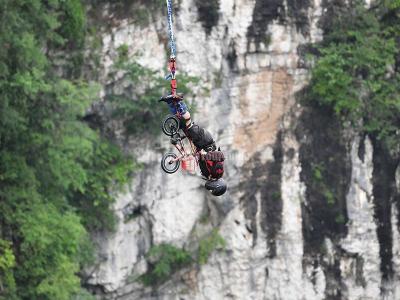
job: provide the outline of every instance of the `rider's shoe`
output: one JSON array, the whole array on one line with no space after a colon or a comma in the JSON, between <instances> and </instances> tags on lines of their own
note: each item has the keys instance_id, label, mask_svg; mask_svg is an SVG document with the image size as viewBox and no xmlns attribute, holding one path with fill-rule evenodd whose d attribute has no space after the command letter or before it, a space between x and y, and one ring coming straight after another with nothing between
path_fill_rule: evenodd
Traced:
<instances>
[{"instance_id":1,"label":"rider's shoe","mask_svg":"<svg viewBox=\"0 0 400 300\"><path fill-rule=\"evenodd\" d=\"M170 103L172 102L174 98L173 95L169 94L171 95L166 95L161 97L159 100L159 102L163 102Z\"/></svg>"},{"instance_id":2,"label":"rider's shoe","mask_svg":"<svg viewBox=\"0 0 400 300\"><path fill-rule=\"evenodd\" d=\"M168 95L162 96L159 101L160 102L165 102L169 104L170 103L174 101L178 102L183 100L183 94L179 93L178 93L175 95L170 94Z\"/></svg>"}]
</instances>

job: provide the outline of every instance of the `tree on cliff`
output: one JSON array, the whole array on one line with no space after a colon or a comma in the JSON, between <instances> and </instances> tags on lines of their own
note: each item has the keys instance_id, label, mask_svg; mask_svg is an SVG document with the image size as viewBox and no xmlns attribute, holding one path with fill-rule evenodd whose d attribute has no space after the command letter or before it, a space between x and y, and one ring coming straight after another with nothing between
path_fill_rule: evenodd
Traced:
<instances>
[{"instance_id":1,"label":"tree on cliff","mask_svg":"<svg viewBox=\"0 0 400 300\"><path fill-rule=\"evenodd\" d=\"M0 299L70 299L71 295L80 292L80 279L77 274L81 267L90 257L90 245L86 228L101 229L112 227L112 215L109 208L113 200L109 191L125 182L130 165L117 148L101 138L98 134L81 121L84 113L96 93L95 88L77 77L64 77L55 72L53 54L65 50L72 55L79 52L84 40L85 26L84 8L80 0L53 1L31 0L0 0L0 100Z\"/></svg>"}]
</instances>

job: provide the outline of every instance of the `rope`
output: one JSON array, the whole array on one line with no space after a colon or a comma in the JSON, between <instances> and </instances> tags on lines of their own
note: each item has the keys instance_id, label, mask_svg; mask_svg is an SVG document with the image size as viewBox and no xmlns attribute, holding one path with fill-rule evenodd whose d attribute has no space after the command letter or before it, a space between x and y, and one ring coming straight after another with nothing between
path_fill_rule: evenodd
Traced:
<instances>
[{"instance_id":1,"label":"rope","mask_svg":"<svg viewBox=\"0 0 400 300\"><path fill-rule=\"evenodd\" d=\"M170 75L166 78L171 80L171 95L176 96L177 92L177 81L175 76L176 70L176 48L174 35L173 28L173 17L172 4L172 0L166 0L167 4L168 16L168 28L170 41L170 45L171 51L169 65Z\"/></svg>"},{"instance_id":2,"label":"rope","mask_svg":"<svg viewBox=\"0 0 400 300\"><path fill-rule=\"evenodd\" d=\"M171 54L171 58L175 58L176 56L176 48L174 35L173 28L173 17L172 4L172 0L166 0L167 4L168 18L168 27L170 42Z\"/></svg>"}]
</instances>

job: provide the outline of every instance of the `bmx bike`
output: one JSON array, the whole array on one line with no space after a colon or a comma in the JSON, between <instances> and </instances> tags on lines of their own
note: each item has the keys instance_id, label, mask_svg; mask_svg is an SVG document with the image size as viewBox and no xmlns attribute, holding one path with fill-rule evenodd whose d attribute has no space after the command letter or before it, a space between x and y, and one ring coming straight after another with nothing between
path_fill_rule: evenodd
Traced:
<instances>
[{"instance_id":1,"label":"bmx bike","mask_svg":"<svg viewBox=\"0 0 400 300\"><path fill-rule=\"evenodd\" d=\"M162 121L162 129L163 133L171 138L171 142L177 150L178 154L173 152L169 152L163 155L161 162L161 167L163 171L169 174L172 174L178 171L180 167L184 170L190 173L195 173L197 168L199 167L200 151L198 151L191 140L188 136L186 132L186 127L184 123L185 122L181 117L174 115L169 115Z\"/></svg>"}]
</instances>

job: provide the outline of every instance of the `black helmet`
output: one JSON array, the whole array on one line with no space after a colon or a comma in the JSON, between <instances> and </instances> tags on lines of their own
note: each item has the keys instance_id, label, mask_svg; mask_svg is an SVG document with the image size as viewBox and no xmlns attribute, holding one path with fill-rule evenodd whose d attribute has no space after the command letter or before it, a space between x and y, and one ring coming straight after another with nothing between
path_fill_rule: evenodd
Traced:
<instances>
[{"instance_id":1,"label":"black helmet","mask_svg":"<svg viewBox=\"0 0 400 300\"><path fill-rule=\"evenodd\" d=\"M211 180L206 182L205 187L207 190L211 190L212 194L215 196L220 196L224 194L226 192L227 188L226 182L221 178L217 180Z\"/></svg>"}]
</instances>

